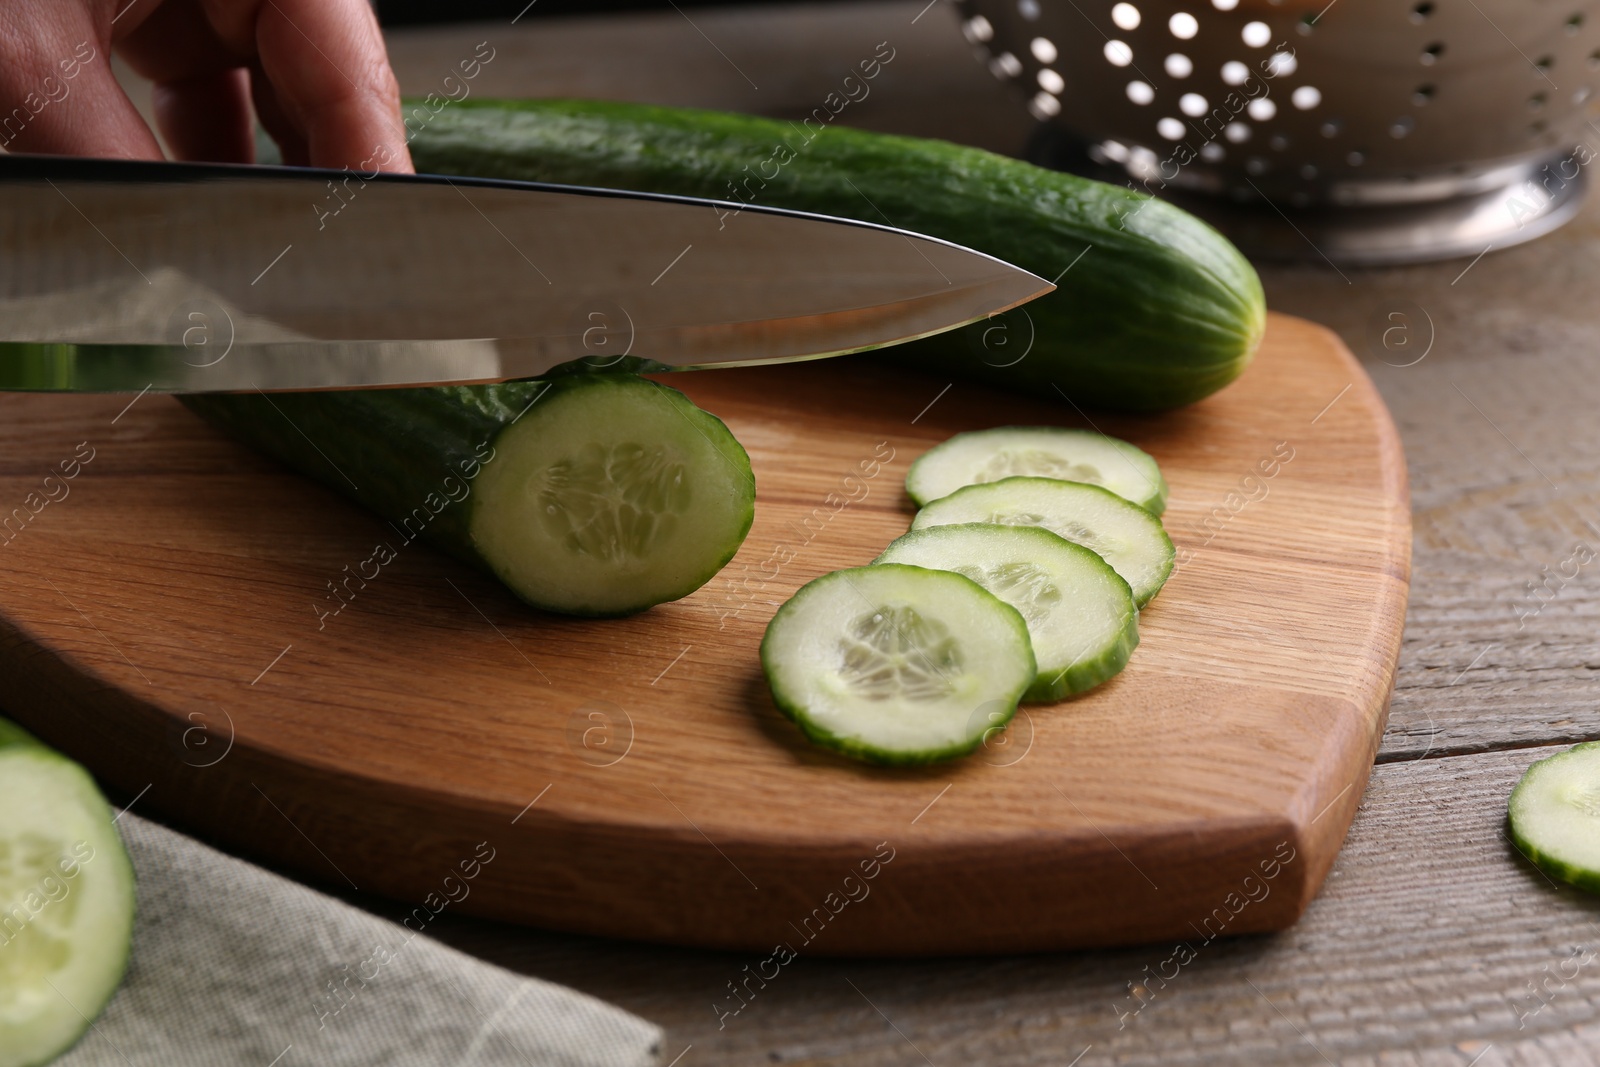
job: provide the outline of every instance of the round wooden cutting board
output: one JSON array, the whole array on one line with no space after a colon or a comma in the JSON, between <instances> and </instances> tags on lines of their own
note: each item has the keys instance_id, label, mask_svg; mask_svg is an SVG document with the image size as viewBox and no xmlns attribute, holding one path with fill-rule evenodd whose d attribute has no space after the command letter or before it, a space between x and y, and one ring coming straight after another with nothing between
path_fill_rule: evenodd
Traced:
<instances>
[{"instance_id":1,"label":"round wooden cutting board","mask_svg":"<svg viewBox=\"0 0 1600 1067\"><path fill-rule=\"evenodd\" d=\"M915 456L957 431L1006 424L1089 424L1060 397L1032 400L851 359L669 376L700 405L722 417L750 452L760 492L755 526L735 562L697 595L626 620L578 621L536 614L485 577L397 536L384 522L229 442L167 397L0 396L0 705L27 727L87 765L124 800L220 844L323 882L417 901L413 929L442 909L614 936L743 949L781 966L786 954L1009 952L1259 931L1291 924L1325 877L1358 803L1385 718L1406 603L1410 534L1404 459L1390 418L1361 367L1327 330L1275 315L1258 358L1239 382L1201 404L1154 418L1094 417L1094 426L1152 451L1172 485L1166 524L1181 554L1178 571L1141 618L1142 643L1122 676L1075 702L1025 708L1006 732L968 760L914 772L865 767L812 748L772 706L757 660L758 641L777 604L819 573L869 562L912 518L902 479ZM399 557L379 569L370 560L384 543Z\"/></svg>"}]
</instances>

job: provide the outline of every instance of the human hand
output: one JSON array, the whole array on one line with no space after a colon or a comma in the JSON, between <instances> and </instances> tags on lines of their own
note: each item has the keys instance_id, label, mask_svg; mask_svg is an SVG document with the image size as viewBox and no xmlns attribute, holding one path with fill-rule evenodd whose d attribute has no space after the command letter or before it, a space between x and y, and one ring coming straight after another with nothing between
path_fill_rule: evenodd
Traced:
<instances>
[{"instance_id":1,"label":"human hand","mask_svg":"<svg viewBox=\"0 0 1600 1067\"><path fill-rule=\"evenodd\" d=\"M408 172L412 169L399 110L399 94L372 8L361 0L0 0L0 142L8 151L130 158L163 158L156 139L114 77L109 61L113 49L137 73L153 81L156 122L176 158L217 162L253 162L253 110L290 165Z\"/></svg>"}]
</instances>

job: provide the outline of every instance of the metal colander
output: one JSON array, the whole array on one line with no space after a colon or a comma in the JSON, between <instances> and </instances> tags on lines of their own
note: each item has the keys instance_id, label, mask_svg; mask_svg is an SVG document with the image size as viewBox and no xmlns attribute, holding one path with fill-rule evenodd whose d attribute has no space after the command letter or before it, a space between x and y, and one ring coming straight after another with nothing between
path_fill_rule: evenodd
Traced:
<instances>
[{"instance_id":1,"label":"metal colander","mask_svg":"<svg viewBox=\"0 0 1600 1067\"><path fill-rule=\"evenodd\" d=\"M1254 253L1326 257L1345 262L1390 262L1472 254L1539 236L1572 217L1586 184L1586 164L1600 156L1600 128L1588 125L1590 101L1600 80L1600 22L1593 0L1226 0L961 0L963 31L996 76L1021 88L1031 112L1052 135L1040 140L1039 161L1089 171L1167 196L1208 217Z\"/></svg>"}]
</instances>

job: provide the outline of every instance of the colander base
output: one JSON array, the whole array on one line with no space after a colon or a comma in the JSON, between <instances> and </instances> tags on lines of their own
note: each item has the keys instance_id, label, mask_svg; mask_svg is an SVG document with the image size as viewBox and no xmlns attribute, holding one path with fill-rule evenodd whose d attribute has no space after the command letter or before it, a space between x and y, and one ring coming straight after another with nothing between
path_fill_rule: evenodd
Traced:
<instances>
[{"instance_id":1,"label":"colander base","mask_svg":"<svg viewBox=\"0 0 1600 1067\"><path fill-rule=\"evenodd\" d=\"M1326 262L1339 266L1373 266L1428 262L1479 255L1489 248L1501 249L1534 240L1560 227L1577 214L1589 187L1586 169L1556 187L1548 177L1570 153L1564 150L1503 169L1500 182L1470 195L1413 203L1373 205L1320 205L1298 208L1259 197L1244 202L1168 187L1160 196L1212 224L1253 260L1284 262ZM1084 143L1050 126L1040 126L1026 154L1033 163L1117 184L1129 184L1127 171L1094 163Z\"/></svg>"}]
</instances>

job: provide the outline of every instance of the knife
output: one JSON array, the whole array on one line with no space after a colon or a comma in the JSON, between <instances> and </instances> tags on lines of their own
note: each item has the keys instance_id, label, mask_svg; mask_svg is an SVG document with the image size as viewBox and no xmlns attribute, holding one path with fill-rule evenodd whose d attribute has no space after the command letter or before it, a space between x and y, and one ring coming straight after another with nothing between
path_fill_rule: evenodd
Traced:
<instances>
[{"instance_id":1,"label":"knife","mask_svg":"<svg viewBox=\"0 0 1600 1067\"><path fill-rule=\"evenodd\" d=\"M1052 290L1054 285L1003 261L951 243L894 228L794 211L672 196L501 180L288 168L9 155L0 158L0 390L181 392L342 388L495 381L537 376L578 360L595 367L687 369L820 358L900 343L992 316Z\"/></svg>"}]
</instances>

